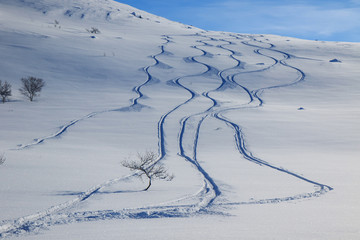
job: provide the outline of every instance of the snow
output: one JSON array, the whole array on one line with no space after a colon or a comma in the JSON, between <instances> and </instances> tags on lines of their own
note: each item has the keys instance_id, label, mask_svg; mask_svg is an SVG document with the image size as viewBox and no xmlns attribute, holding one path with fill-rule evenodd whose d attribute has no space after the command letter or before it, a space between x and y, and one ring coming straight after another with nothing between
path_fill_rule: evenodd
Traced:
<instances>
[{"instance_id":1,"label":"snow","mask_svg":"<svg viewBox=\"0 0 360 240\"><path fill-rule=\"evenodd\" d=\"M254 35L207 31L167 20L117 2L106 0L79 1L31 0L2 0L0 4L0 79L12 83L13 95L8 103L0 104L0 154L4 153L6 160L0 167L0 238L33 239L244 239L357 239L360 235L360 180L358 159L360 151L359 103L360 97L360 43L311 41L272 35ZM158 152L158 158L175 176L173 181L156 181L147 192L141 191L146 184L121 165L122 161L146 150ZM46 86L34 102L30 102L18 92L21 77L39 76L46 81ZM93 26L102 32L94 35L86 31Z\"/></svg>"}]
</instances>

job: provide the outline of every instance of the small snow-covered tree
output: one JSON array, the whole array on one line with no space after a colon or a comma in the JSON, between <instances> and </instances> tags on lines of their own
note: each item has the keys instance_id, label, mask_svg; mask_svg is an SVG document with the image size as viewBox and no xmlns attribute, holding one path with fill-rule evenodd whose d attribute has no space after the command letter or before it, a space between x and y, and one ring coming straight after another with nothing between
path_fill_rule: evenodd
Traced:
<instances>
[{"instance_id":1,"label":"small snow-covered tree","mask_svg":"<svg viewBox=\"0 0 360 240\"><path fill-rule=\"evenodd\" d=\"M22 83L22 87L19 89L20 93L28 98L29 98L30 101L33 101L34 97L37 96L38 96L42 89L45 85L45 83L43 79L30 76L29 77L21 79Z\"/></svg>"},{"instance_id":2,"label":"small snow-covered tree","mask_svg":"<svg viewBox=\"0 0 360 240\"><path fill-rule=\"evenodd\" d=\"M10 95L11 97L11 85L7 82L5 81L3 85L1 79L0 81L0 95L2 99L2 101L4 104L6 100Z\"/></svg>"},{"instance_id":3,"label":"small snow-covered tree","mask_svg":"<svg viewBox=\"0 0 360 240\"><path fill-rule=\"evenodd\" d=\"M163 164L159 163L156 159L156 155L154 152L148 151L143 154L138 153L137 157L139 159L130 161L126 160L122 162L123 166L128 168L133 171L139 171L138 175L137 176L141 178L145 175L148 179L148 186L143 191L147 191L150 187L152 183L152 180L159 179L163 180L170 181L174 178L174 175L170 175L167 171Z\"/></svg>"}]
</instances>

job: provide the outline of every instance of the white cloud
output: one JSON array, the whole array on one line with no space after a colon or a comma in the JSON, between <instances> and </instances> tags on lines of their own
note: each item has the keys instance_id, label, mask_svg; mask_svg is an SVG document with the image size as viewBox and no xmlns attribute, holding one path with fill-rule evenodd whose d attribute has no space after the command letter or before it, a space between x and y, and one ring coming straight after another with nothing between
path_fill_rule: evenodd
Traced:
<instances>
[{"instance_id":1,"label":"white cloud","mask_svg":"<svg viewBox=\"0 0 360 240\"><path fill-rule=\"evenodd\" d=\"M351 4L352 3L356 5L360 5L360 0L351 0Z\"/></svg>"},{"instance_id":2,"label":"white cloud","mask_svg":"<svg viewBox=\"0 0 360 240\"><path fill-rule=\"evenodd\" d=\"M304 4L304 1L300 1L296 4L283 3L282 1L258 1L228 1L220 3L211 3L206 6L191 11L188 13L196 15L199 21L203 21L203 25L213 23L213 29L220 30L255 33L271 33L283 35L300 36L309 38L330 37L334 34L359 32L360 26L360 6L353 8L329 4L320 5L319 2L315 5L309 4ZM360 3L360 0L352 0L352 1Z\"/></svg>"}]
</instances>

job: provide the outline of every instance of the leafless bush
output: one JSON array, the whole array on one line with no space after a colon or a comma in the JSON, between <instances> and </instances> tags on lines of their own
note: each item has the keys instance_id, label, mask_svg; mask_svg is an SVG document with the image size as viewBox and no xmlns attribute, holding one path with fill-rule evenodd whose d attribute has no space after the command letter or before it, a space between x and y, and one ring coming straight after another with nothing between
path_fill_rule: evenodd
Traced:
<instances>
[{"instance_id":1,"label":"leafless bush","mask_svg":"<svg viewBox=\"0 0 360 240\"><path fill-rule=\"evenodd\" d=\"M3 155L5 154L0 154L0 165L2 165L6 160L5 156Z\"/></svg>"},{"instance_id":2,"label":"leafless bush","mask_svg":"<svg viewBox=\"0 0 360 240\"><path fill-rule=\"evenodd\" d=\"M96 34L97 34L101 33L99 29L95 27L91 27L91 29L86 29L89 33Z\"/></svg>"},{"instance_id":3,"label":"leafless bush","mask_svg":"<svg viewBox=\"0 0 360 240\"><path fill-rule=\"evenodd\" d=\"M22 83L22 87L19 89L20 93L28 98L29 98L30 101L33 101L34 97L37 96L38 96L45 84L44 80L40 78L37 78L30 76L29 77L21 79Z\"/></svg>"},{"instance_id":4,"label":"leafless bush","mask_svg":"<svg viewBox=\"0 0 360 240\"><path fill-rule=\"evenodd\" d=\"M122 162L123 166L128 168L133 171L139 171L138 175L141 179L144 174L148 179L148 186L143 191L147 191L150 187L152 183L152 180L158 179L162 180L171 181L174 177L174 175L170 175L167 171L163 164L159 163L156 158L156 154L154 152L148 151L143 154L138 153L137 158L139 159L128 161L126 160Z\"/></svg>"},{"instance_id":5,"label":"leafless bush","mask_svg":"<svg viewBox=\"0 0 360 240\"><path fill-rule=\"evenodd\" d=\"M57 28L61 28L60 23L59 21L55 19L54 22L54 27Z\"/></svg>"},{"instance_id":6,"label":"leafless bush","mask_svg":"<svg viewBox=\"0 0 360 240\"><path fill-rule=\"evenodd\" d=\"M10 95L11 97L11 85L7 82L5 81L3 85L1 79L0 81L0 95L2 99L2 101L4 104L6 100Z\"/></svg>"}]
</instances>

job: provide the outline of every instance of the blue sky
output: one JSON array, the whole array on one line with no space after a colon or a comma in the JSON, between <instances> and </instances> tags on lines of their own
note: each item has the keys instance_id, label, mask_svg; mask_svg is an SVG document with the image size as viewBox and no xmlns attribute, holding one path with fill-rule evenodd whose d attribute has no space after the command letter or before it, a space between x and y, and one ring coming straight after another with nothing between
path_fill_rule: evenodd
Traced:
<instances>
[{"instance_id":1,"label":"blue sky","mask_svg":"<svg viewBox=\"0 0 360 240\"><path fill-rule=\"evenodd\" d=\"M191 25L208 30L226 31L242 33L250 33L275 34L313 40L341 41L360 42L360 0L221 0L118 0L118 1L157 15L176 21Z\"/></svg>"}]
</instances>

